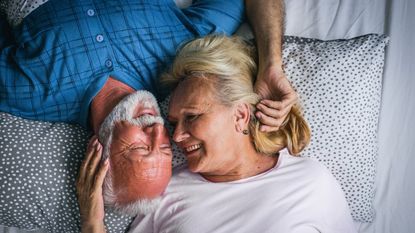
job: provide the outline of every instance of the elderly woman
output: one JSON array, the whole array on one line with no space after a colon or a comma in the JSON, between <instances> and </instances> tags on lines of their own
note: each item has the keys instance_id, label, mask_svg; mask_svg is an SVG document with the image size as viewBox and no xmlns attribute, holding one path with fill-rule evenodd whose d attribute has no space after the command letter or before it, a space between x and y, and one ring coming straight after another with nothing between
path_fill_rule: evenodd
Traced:
<instances>
[{"instance_id":1,"label":"elderly woman","mask_svg":"<svg viewBox=\"0 0 415 233\"><path fill-rule=\"evenodd\" d=\"M254 50L240 39L221 36L210 36L189 42L179 51L170 73L164 77L165 82L176 86L170 101L168 119L175 127L173 139L186 155L189 164L176 170L155 211L144 216L137 216L130 228L130 232L308 232L347 233L355 231L349 210L340 186L328 170L312 159L294 156L302 151L309 142L310 132L308 125L301 115L298 106L294 106L278 132L268 133L259 130L259 122L254 114L256 106L260 99L253 89L254 78L256 74L256 64L253 58ZM89 216L102 215L102 208L89 211ZM95 225L102 229L102 219ZM87 215L83 219L87 222L91 222ZM105 173L105 167L99 170L101 174ZM97 206L103 206L98 198Z\"/></svg>"}]
</instances>

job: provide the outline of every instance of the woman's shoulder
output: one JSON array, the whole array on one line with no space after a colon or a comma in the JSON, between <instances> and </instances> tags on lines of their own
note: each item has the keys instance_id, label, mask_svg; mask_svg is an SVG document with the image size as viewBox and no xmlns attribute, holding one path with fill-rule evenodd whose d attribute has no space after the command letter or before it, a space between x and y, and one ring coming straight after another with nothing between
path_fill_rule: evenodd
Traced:
<instances>
[{"instance_id":1,"label":"woman's shoulder","mask_svg":"<svg viewBox=\"0 0 415 233\"><path fill-rule=\"evenodd\" d=\"M299 174L305 180L307 176L314 182L322 181L326 181L337 182L331 172L322 162L310 157L294 156L289 154L288 151L285 150L280 152L280 157L281 163L278 169L294 172Z\"/></svg>"},{"instance_id":2,"label":"woman's shoulder","mask_svg":"<svg viewBox=\"0 0 415 233\"><path fill-rule=\"evenodd\" d=\"M283 150L281 151L280 152L279 159L282 167L287 167L296 166L306 168L307 170L319 172L326 172L328 171L324 164L323 164L319 161L313 158L308 157L304 157L300 155L296 156L289 154L288 150Z\"/></svg>"}]
</instances>

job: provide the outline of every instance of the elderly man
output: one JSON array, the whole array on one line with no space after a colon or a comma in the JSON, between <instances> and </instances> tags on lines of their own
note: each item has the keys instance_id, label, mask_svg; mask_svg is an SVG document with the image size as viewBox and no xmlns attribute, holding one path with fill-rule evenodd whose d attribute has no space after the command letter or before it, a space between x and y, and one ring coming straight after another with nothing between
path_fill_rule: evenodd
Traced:
<instances>
[{"instance_id":1,"label":"elderly man","mask_svg":"<svg viewBox=\"0 0 415 233\"><path fill-rule=\"evenodd\" d=\"M171 175L171 153L169 141L155 100L149 93L137 90L148 90L161 99L165 94L158 84L157 77L172 61L176 49L182 42L211 33L233 33L241 22L244 13L242 0L216 1L199 0L189 7L181 10L176 7L173 1L140 1L50 0L29 15L20 25L13 27L8 40L2 40L0 59L0 110L30 119L76 123L93 130L103 145L104 156L109 157L110 170L105 189L110 190L105 196L106 202L133 215L141 208L143 201L153 199L163 192ZM260 63L258 79L256 85L258 92L265 98L278 97L272 101L266 100L258 107L263 111L256 114L264 124L264 131L275 130L285 117L296 97L282 71L281 44L282 13L276 9L282 9L280 1L260 1L246 0L247 13L258 39Z\"/></svg>"}]
</instances>

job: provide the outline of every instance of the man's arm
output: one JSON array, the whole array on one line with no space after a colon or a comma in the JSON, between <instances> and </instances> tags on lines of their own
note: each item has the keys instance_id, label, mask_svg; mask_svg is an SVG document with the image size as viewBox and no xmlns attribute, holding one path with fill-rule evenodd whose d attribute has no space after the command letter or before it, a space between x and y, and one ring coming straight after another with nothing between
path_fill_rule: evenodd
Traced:
<instances>
[{"instance_id":1,"label":"man's arm","mask_svg":"<svg viewBox=\"0 0 415 233\"><path fill-rule=\"evenodd\" d=\"M297 95L291 86L284 73L282 58L282 42L284 19L284 9L283 0L245 0L247 17L253 29L257 44L259 67L257 80L255 84L255 89L264 99L256 106L259 110L256 115L263 124L260 129L268 132L277 130L284 120L289 112L292 106L297 100Z\"/></svg>"},{"instance_id":2,"label":"man's arm","mask_svg":"<svg viewBox=\"0 0 415 233\"><path fill-rule=\"evenodd\" d=\"M0 51L4 48L10 44L11 40L11 29L6 17L5 13L0 11Z\"/></svg>"},{"instance_id":3,"label":"man's arm","mask_svg":"<svg viewBox=\"0 0 415 233\"><path fill-rule=\"evenodd\" d=\"M259 65L274 65L282 66L282 41L284 22L284 7L283 0L245 0L246 8L246 14L254 32L257 43L259 58Z\"/></svg>"}]
</instances>

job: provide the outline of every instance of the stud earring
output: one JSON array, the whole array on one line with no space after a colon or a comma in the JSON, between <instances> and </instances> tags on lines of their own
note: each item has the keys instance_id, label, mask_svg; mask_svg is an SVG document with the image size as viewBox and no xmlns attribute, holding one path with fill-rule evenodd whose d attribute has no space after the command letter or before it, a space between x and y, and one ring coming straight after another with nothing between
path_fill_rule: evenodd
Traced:
<instances>
[{"instance_id":1,"label":"stud earring","mask_svg":"<svg viewBox=\"0 0 415 233\"><path fill-rule=\"evenodd\" d=\"M245 135L248 135L248 130L246 129L241 132Z\"/></svg>"}]
</instances>

